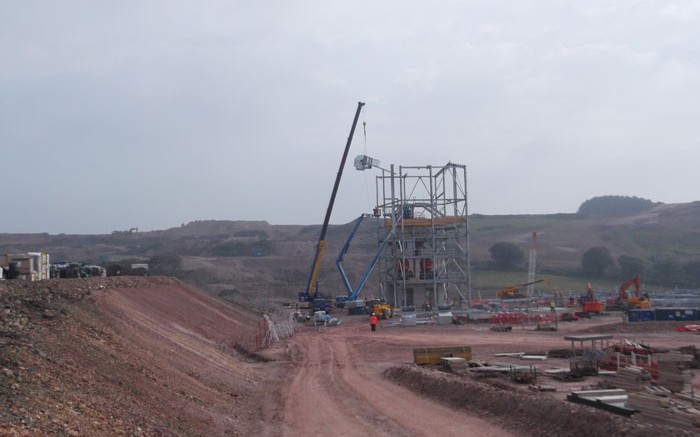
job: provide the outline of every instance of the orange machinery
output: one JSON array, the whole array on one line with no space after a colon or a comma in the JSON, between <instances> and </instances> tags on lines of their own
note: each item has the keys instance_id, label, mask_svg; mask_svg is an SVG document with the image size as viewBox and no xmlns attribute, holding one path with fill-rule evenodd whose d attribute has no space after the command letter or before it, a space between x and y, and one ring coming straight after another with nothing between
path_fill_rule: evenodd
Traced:
<instances>
[{"instance_id":1,"label":"orange machinery","mask_svg":"<svg viewBox=\"0 0 700 437\"><path fill-rule=\"evenodd\" d=\"M640 296L640 280L639 275L635 275L635 277L624 282L619 289L619 293L618 302L622 305L626 306L630 308L649 309L651 308L651 304L650 299ZM633 295L629 295L627 290L634 284L635 289Z\"/></svg>"},{"instance_id":2,"label":"orange machinery","mask_svg":"<svg viewBox=\"0 0 700 437\"><path fill-rule=\"evenodd\" d=\"M587 283L586 290L587 293L586 298L582 303L582 310L583 312L599 314L603 311L603 306L602 302L598 301L595 296L593 289L590 283Z\"/></svg>"}]
</instances>

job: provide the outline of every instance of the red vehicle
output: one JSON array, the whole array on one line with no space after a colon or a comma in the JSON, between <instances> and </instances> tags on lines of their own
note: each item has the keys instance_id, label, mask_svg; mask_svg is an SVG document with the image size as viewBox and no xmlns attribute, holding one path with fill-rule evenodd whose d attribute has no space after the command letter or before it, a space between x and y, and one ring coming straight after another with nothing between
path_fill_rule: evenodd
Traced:
<instances>
[{"instance_id":1,"label":"red vehicle","mask_svg":"<svg viewBox=\"0 0 700 437\"><path fill-rule=\"evenodd\" d=\"M580 317L572 313L566 312L568 313L563 313L559 316L559 320L562 321L578 321Z\"/></svg>"}]
</instances>

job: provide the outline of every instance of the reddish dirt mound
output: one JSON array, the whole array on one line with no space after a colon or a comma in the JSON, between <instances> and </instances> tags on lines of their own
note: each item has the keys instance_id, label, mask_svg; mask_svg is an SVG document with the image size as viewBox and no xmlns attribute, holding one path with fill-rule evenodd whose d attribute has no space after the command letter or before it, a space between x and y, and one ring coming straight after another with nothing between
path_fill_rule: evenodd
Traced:
<instances>
[{"instance_id":1,"label":"reddish dirt mound","mask_svg":"<svg viewBox=\"0 0 700 437\"><path fill-rule=\"evenodd\" d=\"M109 278L82 280L54 280L31 283L7 281L0 287L0 303L3 309L0 320L0 435L248 435L259 434L264 427L260 420L266 397L275 394L263 392L258 363L243 354L253 346L258 319L256 315L207 295L172 278Z\"/></svg>"}]
</instances>

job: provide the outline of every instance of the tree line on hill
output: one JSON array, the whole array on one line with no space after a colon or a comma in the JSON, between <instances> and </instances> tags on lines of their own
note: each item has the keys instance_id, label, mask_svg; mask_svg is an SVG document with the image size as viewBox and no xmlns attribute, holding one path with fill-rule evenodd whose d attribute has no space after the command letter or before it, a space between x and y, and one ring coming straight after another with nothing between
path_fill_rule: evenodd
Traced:
<instances>
[{"instance_id":1,"label":"tree line on hill","mask_svg":"<svg viewBox=\"0 0 700 437\"><path fill-rule=\"evenodd\" d=\"M662 203L658 202L654 202L648 199L645 199L634 196L621 196L610 195L606 196L600 196L584 201L579 207L577 214L583 216L609 216L634 214L644 212L649 210Z\"/></svg>"},{"instance_id":2,"label":"tree line on hill","mask_svg":"<svg viewBox=\"0 0 700 437\"><path fill-rule=\"evenodd\" d=\"M650 255L648 259L625 255L619 255L616 260L611 253L610 249L604 246L589 247L583 254L581 260L580 269L564 273L584 275L593 278L629 279L638 274L644 277L645 281L663 284L676 284L682 286L696 287L700 282L700 260L694 260L682 261L676 258ZM647 199L625 196L601 196L586 201L579 207L578 214L586 216L610 216L634 214L650 210L660 204ZM496 242L489 250L492 260L492 266L499 269L508 270L522 269L527 261L525 255L518 245L508 242Z\"/></svg>"},{"instance_id":3,"label":"tree line on hill","mask_svg":"<svg viewBox=\"0 0 700 437\"><path fill-rule=\"evenodd\" d=\"M627 279L631 278L638 274L648 281L663 284L675 284L683 286L695 286L700 283L700 260L692 260L684 262L675 259L651 256L648 260L626 255L621 255L615 259L608 248L603 246L597 246L589 249L583 253L580 270L568 272L572 274L580 274L593 278L604 278ZM492 260L492 266L499 269L508 270L515 270L523 268L526 262L525 254L516 244L508 242L496 242L489 250Z\"/></svg>"}]
</instances>

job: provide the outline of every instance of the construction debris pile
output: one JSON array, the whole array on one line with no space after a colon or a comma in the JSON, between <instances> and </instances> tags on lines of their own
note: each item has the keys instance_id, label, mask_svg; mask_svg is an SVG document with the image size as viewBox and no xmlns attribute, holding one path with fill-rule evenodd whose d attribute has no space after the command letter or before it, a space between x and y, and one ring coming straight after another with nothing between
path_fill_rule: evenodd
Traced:
<instances>
[{"instance_id":1,"label":"construction debris pile","mask_svg":"<svg viewBox=\"0 0 700 437\"><path fill-rule=\"evenodd\" d=\"M651 374L646 370L640 367L632 366L618 368L617 373L612 378L611 382L615 387L629 391L640 391L651 385Z\"/></svg>"},{"instance_id":2,"label":"construction debris pile","mask_svg":"<svg viewBox=\"0 0 700 437\"><path fill-rule=\"evenodd\" d=\"M405 365L388 369L384 374L392 381L444 404L478 413L493 420L518 435L544 437L551 436L572 435L572 430L578 430L576 435L608 437L612 435L632 435L642 437L658 437L659 435L694 436L695 432L664 426L660 424L629 420L622 416L580 405L564 403L539 390L521 390L510 389L498 379L477 380L443 372L440 368Z\"/></svg>"},{"instance_id":3,"label":"construction debris pile","mask_svg":"<svg viewBox=\"0 0 700 437\"><path fill-rule=\"evenodd\" d=\"M564 338L572 341L572 349L553 349L551 356L569 359L569 369L550 369L542 373L561 381L580 381L586 376L602 376L597 385L588 389L574 390L566 397L569 401L635 419L646 426L662 426L673 428L672 435L686 435L678 432L700 433L700 412L694 406L700 404L700 397L694 396L690 367L698 365L698 352L694 345L674 350L653 347L633 340L622 340L611 344L604 341L612 339L612 335L569 335ZM507 381L529 385L530 390L538 393L550 391L537 384L538 371L536 366L471 360L471 347L463 346L470 354L460 357L455 348L438 347L430 348L414 348L414 365L441 364L439 368L433 367L428 370L440 369L462 379L459 383L472 397L466 400L455 394L453 388L444 392L436 389L441 386L434 381L442 381L433 373L410 367L394 369L387 374L420 392L439 398L445 402L467 403L470 408L484 409L484 413L497 414L498 408L491 405L497 405L498 394L474 384L485 382L505 389ZM524 360L545 360L551 355L520 352L498 352L493 356ZM509 390L502 392L503 396L513 397L520 391L511 386ZM591 348L576 349L575 342L591 342ZM511 401L518 402L518 414L522 411L522 405L533 401ZM597 435L587 424L585 435ZM567 421L572 420L568 412L560 411ZM552 411L567 407L555 404L551 406ZM537 430L537 435L549 435L542 430L540 425ZM623 435L611 430L608 435ZM429 359L425 358L426 352L433 352ZM645 435L636 429L633 435ZM546 401L538 398L537 405ZM528 422L529 416L521 420ZM517 429L520 435L524 429Z\"/></svg>"},{"instance_id":4,"label":"construction debris pile","mask_svg":"<svg viewBox=\"0 0 700 437\"><path fill-rule=\"evenodd\" d=\"M700 424L700 409L692 406L690 402L680 402L671 398L671 392L657 389L636 393L629 393L627 403L628 407L636 410L633 418L645 422L671 426L691 432L699 433Z\"/></svg>"},{"instance_id":5,"label":"construction debris pile","mask_svg":"<svg viewBox=\"0 0 700 437\"><path fill-rule=\"evenodd\" d=\"M656 354L654 357L658 364L658 384L674 393L689 393L691 390L691 378L689 364L692 360L692 356L687 354L683 354L679 351L672 351L665 354Z\"/></svg>"}]
</instances>

